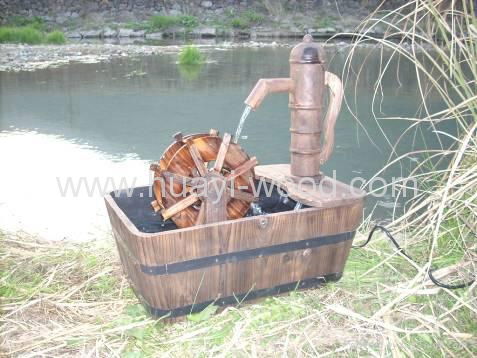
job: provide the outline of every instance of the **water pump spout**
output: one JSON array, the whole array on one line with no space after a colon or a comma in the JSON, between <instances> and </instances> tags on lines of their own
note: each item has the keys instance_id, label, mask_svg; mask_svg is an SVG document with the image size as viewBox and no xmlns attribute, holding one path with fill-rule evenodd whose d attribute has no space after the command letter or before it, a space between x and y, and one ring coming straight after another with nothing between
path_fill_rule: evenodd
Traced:
<instances>
[{"instance_id":1,"label":"water pump spout","mask_svg":"<svg viewBox=\"0 0 477 358\"><path fill-rule=\"evenodd\" d=\"M289 106L291 115L290 130L291 135L290 146L290 172L292 177L309 177L318 182L321 177L320 166L326 162L333 151L335 123L339 113L343 96L343 89L340 79L335 75L326 71L324 49L317 43L313 42L312 36L308 34L304 36L303 41L292 49L289 59L290 67L290 78L261 79L257 83L248 97L245 101L247 108L257 109L269 93L284 92L289 92ZM328 111L323 121L323 101L327 91L329 94ZM238 130L237 139L240 133Z\"/></svg>"},{"instance_id":2,"label":"water pump spout","mask_svg":"<svg viewBox=\"0 0 477 358\"><path fill-rule=\"evenodd\" d=\"M272 93L285 92L292 92L294 87L292 79L288 78L274 78L272 79L261 79L257 82L255 86L245 101L245 104L253 109L257 109L268 94Z\"/></svg>"}]
</instances>

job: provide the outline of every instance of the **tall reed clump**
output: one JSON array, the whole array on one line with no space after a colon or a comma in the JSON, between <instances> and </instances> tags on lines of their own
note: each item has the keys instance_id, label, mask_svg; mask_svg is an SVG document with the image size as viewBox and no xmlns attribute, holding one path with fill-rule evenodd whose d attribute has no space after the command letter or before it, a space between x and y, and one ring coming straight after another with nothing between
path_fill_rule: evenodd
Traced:
<instances>
[{"instance_id":1,"label":"tall reed clump","mask_svg":"<svg viewBox=\"0 0 477 358\"><path fill-rule=\"evenodd\" d=\"M171 15L157 15L155 16L151 16L143 28L149 31L163 31L168 29L174 26L179 26L183 27L188 30L191 30L199 25L199 19L196 17L191 15L169 16Z\"/></svg>"},{"instance_id":2,"label":"tall reed clump","mask_svg":"<svg viewBox=\"0 0 477 358\"><path fill-rule=\"evenodd\" d=\"M149 20L149 26L151 30L163 30L173 26L177 24L178 20L175 16L158 15L156 16L152 16Z\"/></svg>"},{"instance_id":3,"label":"tall reed clump","mask_svg":"<svg viewBox=\"0 0 477 358\"><path fill-rule=\"evenodd\" d=\"M32 44L32 45L44 43L53 44L63 44L67 41L63 32L57 30L49 32L44 20L38 17L32 17L15 16L8 18L6 26L0 26L0 43L9 43Z\"/></svg>"},{"instance_id":4,"label":"tall reed clump","mask_svg":"<svg viewBox=\"0 0 477 358\"><path fill-rule=\"evenodd\" d=\"M477 316L477 303L475 295L477 264L477 30L474 1L412 0L392 11L383 11L379 8L372 14L352 33L346 34L354 37L342 76L344 84L349 87L362 76L371 71L377 72L377 81L368 85L374 89L371 106L374 118L379 127L381 121L405 121L409 124L396 140L391 140L385 132L391 154L387 165L369 181L395 166L406 166L418 157L418 163L411 167L408 177L398 183L401 187L394 200L399 200L411 178L418 184L416 194L405 206L404 214L395 214L388 228L400 236L402 245L417 262L405 261L411 274L403 284L407 289L384 306L402 318L408 328L428 324L412 315L414 311L432 320L440 335L431 334L425 338L441 354L476 355L471 342L451 333L462 329L475 339ZM393 78L398 88L403 78L415 77L418 106L414 115L386 116L384 109L389 98L382 92L384 79ZM423 300L413 296L417 291L431 287L428 272L436 269L440 272L439 280L449 285L468 284L457 291L436 288L438 293L430 294ZM410 135L419 136L423 129L435 137L438 144L431 149L413 149L402 139ZM397 333L393 339L403 352L412 347L421 349L424 340ZM368 68L367 61L355 56L363 45L373 49L381 59L378 67ZM383 38L374 37L377 28L385 30ZM359 103L356 98L347 98L350 109L354 113L351 103ZM395 269L396 274L402 275L403 270ZM376 266L385 266L389 263L384 261ZM418 309L416 303L427 302ZM444 126L453 130L443 132Z\"/></svg>"},{"instance_id":5,"label":"tall reed clump","mask_svg":"<svg viewBox=\"0 0 477 358\"><path fill-rule=\"evenodd\" d=\"M378 9L354 32L355 40L351 48L343 75L345 83L366 68L366 62L359 64L359 68L352 66L354 51L361 45L374 45L378 51L388 51L388 60L381 60L372 106L377 124L384 119L408 121L410 125L406 131L408 133L423 125L430 126L440 145L438 149L417 151L410 149L403 155L398 155L396 149L403 149L403 144L399 140L395 143L389 142L392 153L388 164L377 175L411 157L418 157L420 161L408 176L418 183L417 193L407 205L403 215L395 217L390 227L405 234L414 241L425 242L427 249L421 261L424 265L421 272L426 272L437 264L464 263L473 262L469 269L462 273L461 281L475 277L476 268L475 251L477 247L477 43L477 20L473 1L413 0L392 11L385 12ZM398 87L400 82L399 64L397 73L389 73L391 61L412 63L413 73L404 75L416 76L419 109L413 117L378 117L376 109L387 101L380 91L384 76L394 76ZM444 133L438 127L445 123L455 128L455 134ZM384 38L375 38L373 34L376 27L386 28ZM431 102L431 96L441 102L438 110ZM443 252L443 247L451 247L448 252ZM450 139L451 145L443 144ZM403 181L401 191L405 189Z\"/></svg>"},{"instance_id":6,"label":"tall reed clump","mask_svg":"<svg viewBox=\"0 0 477 358\"><path fill-rule=\"evenodd\" d=\"M205 58L198 48L194 46L190 45L185 47L180 51L179 56L179 64L182 65L199 65L204 63L205 62Z\"/></svg>"},{"instance_id":7,"label":"tall reed clump","mask_svg":"<svg viewBox=\"0 0 477 358\"><path fill-rule=\"evenodd\" d=\"M50 33L48 33L45 37L45 42L49 44L62 44L66 43L66 39L62 31L54 31Z\"/></svg>"},{"instance_id":8,"label":"tall reed clump","mask_svg":"<svg viewBox=\"0 0 477 358\"><path fill-rule=\"evenodd\" d=\"M42 43L43 39L43 34L38 30L32 27L0 27L0 43L15 43L34 44L38 44Z\"/></svg>"},{"instance_id":9,"label":"tall reed clump","mask_svg":"<svg viewBox=\"0 0 477 358\"><path fill-rule=\"evenodd\" d=\"M446 223L452 222L462 230L462 245L469 235L477 235L477 132L477 22L473 1L468 0L459 2L420 0L413 0L393 11L380 13L379 9L362 24L355 35L356 40L347 59L347 66L344 71L345 83L356 68L352 68L353 53L358 46L373 44L382 51L391 51L388 62L381 63L378 82L374 84L373 107L379 99L380 82L386 74L390 61L411 61L415 72L410 75L417 77L420 110L414 117L398 118L394 117L386 119L411 121L410 131L424 122L434 128L438 140L450 135L437 131L437 125L446 122L451 122L456 128L456 136L452 138L452 146L421 153L411 152L390 158L390 162L378 175L394 164L410 156L420 154L420 163L410 175L418 180L420 191L414 198L404 214L392 222L394 229L413 229L416 236L429 238L432 250L439 238L446 235ZM431 94L439 99L444 109L433 110L428 98ZM387 27L383 38L375 39L372 35L376 26ZM397 73L395 86L399 86L399 73ZM391 145L393 152L401 143ZM362 63L358 73L366 67L366 63ZM442 169L442 162L448 164ZM375 116L378 121L384 118Z\"/></svg>"}]
</instances>

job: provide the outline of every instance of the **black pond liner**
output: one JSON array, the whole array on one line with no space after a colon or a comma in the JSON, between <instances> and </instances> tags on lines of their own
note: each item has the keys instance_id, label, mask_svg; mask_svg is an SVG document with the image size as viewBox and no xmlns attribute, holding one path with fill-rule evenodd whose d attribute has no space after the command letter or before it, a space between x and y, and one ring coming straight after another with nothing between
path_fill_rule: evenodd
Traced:
<instances>
[{"instance_id":1,"label":"black pond liner","mask_svg":"<svg viewBox=\"0 0 477 358\"><path fill-rule=\"evenodd\" d=\"M138 230L144 233L156 233L178 229L171 219L164 221L160 213L153 210L151 204L152 201L156 200L152 187L147 186L111 192L111 196L119 207L131 221L135 225ZM250 209L246 216L253 216L290 211L294 209L297 202L283 195L283 191L279 192L275 186L271 187L269 183L264 189L264 185L260 186L259 197L256 202L263 212L259 214ZM302 205L302 209L310 206ZM266 189L269 189L268 195Z\"/></svg>"}]
</instances>

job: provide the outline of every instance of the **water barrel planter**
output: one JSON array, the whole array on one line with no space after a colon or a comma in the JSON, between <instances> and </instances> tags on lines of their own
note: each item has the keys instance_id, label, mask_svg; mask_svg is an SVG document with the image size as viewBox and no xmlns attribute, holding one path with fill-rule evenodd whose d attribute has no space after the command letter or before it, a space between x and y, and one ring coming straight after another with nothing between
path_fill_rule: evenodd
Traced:
<instances>
[{"instance_id":1,"label":"water barrel planter","mask_svg":"<svg viewBox=\"0 0 477 358\"><path fill-rule=\"evenodd\" d=\"M107 195L105 200L124 271L137 296L151 314L157 317L165 316L174 317L200 311L212 303L219 305L235 304L242 301L303 288L315 287L326 282L339 280L342 275L356 229L362 221L364 192L327 177L323 181L336 187L334 192L326 192L327 186L318 193L300 192L293 183L287 183L285 173L290 170L288 165L258 166L255 171L257 180L265 178L270 171L275 171L274 177L279 178L281 171L283 181L278 180L268 194L261 189L258 202L265 214L245 217L240 219L179 229L170 221L162 222L160 213L155 213L150 204L154 198L150 187L140 187ZM296 198L301 196L306 200L299 200L305 205L296 211ZM290 198L284 199L279 193L279 189L290 191Z\"/></svg>"}]
</instances>

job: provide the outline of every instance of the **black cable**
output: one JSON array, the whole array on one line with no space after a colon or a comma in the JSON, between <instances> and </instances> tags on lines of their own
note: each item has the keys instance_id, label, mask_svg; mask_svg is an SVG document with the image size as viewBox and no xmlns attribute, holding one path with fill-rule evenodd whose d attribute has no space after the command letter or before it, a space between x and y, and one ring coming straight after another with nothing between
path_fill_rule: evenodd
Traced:
<instances>
[{"instance_id":1,"label":"black cable","mask_svg":"<svg viewBox=\"0 0 477 358\"><path fill-rule=\"evenodd\" d=\"M367 240L363 244L351 246L354 248L362 248L366 246L371 240L374 234L378 229L385 233L386 235L391 241L400 253L412 261L416 263L418 262L407 254L388 230L383 226L379 225L375 225L368 235ZM448 289L458 289L467 287L474 283L475 279L469 281L461 284L451 285L443 283L439 281L433 276L433 272L436 269L429 269L428 274L431 281L437 286Z\"/></svg>"}]
</instances>

